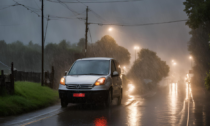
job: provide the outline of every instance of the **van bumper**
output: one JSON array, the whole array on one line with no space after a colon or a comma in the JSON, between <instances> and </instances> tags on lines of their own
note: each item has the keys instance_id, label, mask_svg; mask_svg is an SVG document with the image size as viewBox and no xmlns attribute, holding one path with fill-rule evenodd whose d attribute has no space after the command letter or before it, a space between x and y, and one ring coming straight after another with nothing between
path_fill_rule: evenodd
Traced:
<instances>
[{"instance_id":1,"label":"van bumper","mask_svg":"<svg viewBox=\"0 0 210 126\"><path fill-rule=\"evenodd\" d=\"M63 90L59 90L59 95L60 99L67 101L69 103L88 103L103 102L107 100L109 91L108 90L94 91L73 91ZM74 92L75 93L85 93L85 97L73 97Z\"/></svg>"}]
</instances>

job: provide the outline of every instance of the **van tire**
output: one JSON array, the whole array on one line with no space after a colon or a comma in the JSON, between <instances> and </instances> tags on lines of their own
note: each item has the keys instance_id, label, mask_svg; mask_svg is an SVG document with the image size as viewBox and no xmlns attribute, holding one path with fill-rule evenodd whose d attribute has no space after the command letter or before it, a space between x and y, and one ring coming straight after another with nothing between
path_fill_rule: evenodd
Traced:
<instances>
[{"instance_id":1,"label":"van tire","mask_svg":"<svg viewBox=\"0 0 210 126\"><path fill-rule=\"evenodd\" d=\"M61 107L63 108L67 107L68 103L66 100L62 99L60 100L61 102Z\"/></svg>"},{"instance_id":2,"label":"van tire","mask_svg":"<svg viewBox=\"0 0 210 126\"><path fill-rule=\"evenodd\" d=\"M105 105L107 108L111 106L112 101L112 97L111 90L109 90L107 100L106 98Z\"/></svg>"}]
</instances>

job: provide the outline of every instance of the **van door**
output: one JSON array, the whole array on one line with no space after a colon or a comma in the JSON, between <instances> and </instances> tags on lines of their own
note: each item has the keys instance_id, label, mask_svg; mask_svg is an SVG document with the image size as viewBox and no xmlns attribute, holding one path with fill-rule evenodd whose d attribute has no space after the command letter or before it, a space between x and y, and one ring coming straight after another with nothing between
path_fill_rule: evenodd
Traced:
<instances>
[{"instance_id":1,"label":"van door","mask_svg":"<svg viewBox=\"0 0 210 126\"><path fill-rule=\"evenodd\" d=\"M120 79L121 73L121 71L119 63L115 60L114 59L114 64L115 62L116 69L119 74L120 75L116 77L116 82L117 80L116 84L117 82L117 95L119 96L121 94L122 82L121 77Z\"/></svg>"},{"instance_id":2,"label":"van door","mask_svg":"<svg viewBox=\"0 0 210 126\"><path fill-rule=\"evenodd\" d=\"M113 76L113 72L117 70L116 69L113 59L111 62L111 75L112 79L113 91L113 97L117 97L118 95L118 87L117 80L117 76Z\"/></svg>"}]
</instances>

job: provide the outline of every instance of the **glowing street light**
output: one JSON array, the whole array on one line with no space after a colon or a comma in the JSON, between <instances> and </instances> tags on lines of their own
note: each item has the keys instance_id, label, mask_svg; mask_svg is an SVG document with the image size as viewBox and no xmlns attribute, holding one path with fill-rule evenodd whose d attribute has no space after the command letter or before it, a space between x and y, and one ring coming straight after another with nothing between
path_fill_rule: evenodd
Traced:
<instances>
[{"instance_id":1,"label":"glowing street light","mask_svg":"<svg viewBox=\"0 0 210 126\"><path fill-rule=\"evenodd\" d=\"M192 63L193 57L191 56L189 56L190 61L191 65L192 68Z\"/></svg>"},{"instance_id":2,"label":"glowing street light","mask_svg":"<svg viewBox=\"0 0 210 126\"><path fill-rule=\"evenodd\" d=\"M127 67L123 66L123 73L125 73L126 68Z\"/></svg>"},{"instance_id":3,"label":"glowing street light","mask_svg":"<svg viewBox=\"0 0 210 126\"><path fill-rule=\"evenodd\" d=\"M140 49L139 46L134 46L135 54L135 62L136 60L136 50L139 50Z\"/></svg>"},{"instance_id":4,"label":"glowing street light","mask_svg":"<svg viewBox=\"0 0 210 126\"><path fill-rule=\"evenodd\" d=\"M112 27L111 27L107 30L111 32L113 29Z\"/></svg>"},{"instance_id":5,"label":"glowing street light","mask_svg":"<svg viewBox=\"0 0 210 126\"><path fill-rule=\"evenodd\" d=\"M176 60L172 60L172 63L174 66L178 64L174 61Z\"/></svg>"}]
</instances>

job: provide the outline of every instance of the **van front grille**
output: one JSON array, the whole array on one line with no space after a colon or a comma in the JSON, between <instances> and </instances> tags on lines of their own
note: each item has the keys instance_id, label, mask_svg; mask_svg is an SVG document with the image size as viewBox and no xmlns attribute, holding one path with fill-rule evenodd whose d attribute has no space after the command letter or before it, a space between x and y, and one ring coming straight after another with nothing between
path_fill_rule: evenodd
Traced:
<instances>
[{"instance_id":1,"label":"van front grille","mask_svg":"<svg viewBox=\"0 0 210 126\"><path fill-rule=\"evenodd\" d=\"M66 84L66 87L69 89L92 89L94 85L92 84Z\"/></svg>"}]
</instances>

